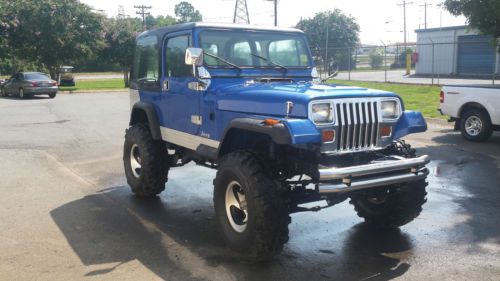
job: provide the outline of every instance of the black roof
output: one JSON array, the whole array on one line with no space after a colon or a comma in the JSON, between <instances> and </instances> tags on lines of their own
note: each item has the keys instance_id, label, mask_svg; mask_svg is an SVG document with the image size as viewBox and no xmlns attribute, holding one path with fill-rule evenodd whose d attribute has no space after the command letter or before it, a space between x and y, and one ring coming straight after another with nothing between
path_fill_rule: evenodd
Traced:
<instances>
[{"instance_id":1,"label":"black roof","mask_svg":"<svg viewBox=\"0 0 500 281\"><path fill-rule=\"evenodd\" d=\"M154 34L161 36L167 33L171 33L179 31L188 30L198 27L202 27L224 29L232 29L251 30L274 31L302 33L304 33L300 30L295 28L286 28L270 26L247 25L239 24L210 23L200 22L190 22L192 23L187 23L172 25L151 30L143 32L138 37L147 35Z\"/></svg>"}]
</instances>

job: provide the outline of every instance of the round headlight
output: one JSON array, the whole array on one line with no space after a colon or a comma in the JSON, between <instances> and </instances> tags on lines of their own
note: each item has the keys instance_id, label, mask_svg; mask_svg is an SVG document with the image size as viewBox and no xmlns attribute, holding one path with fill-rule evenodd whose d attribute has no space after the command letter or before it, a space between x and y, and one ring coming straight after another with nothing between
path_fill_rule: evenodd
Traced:
<instances>
[{"instance_id":1,"label":"round headlight","mask_svg":"<svg viewBox=\"0 0 500 281\"><path fill-rule=\"evenodd\" d=\"M398 118L400 114L399 109L399 105L397 101L393 100L390 100L386 101L382 101L381 104L382 115L383 119L396 119Z\"/></svg>"},{"instance_id":2,"label":"round headlight","mask_svg":"<svg viewBox=\"0 0 500 281\"><path fill-rule=\"evenodd\" d=\"M312 121L317 124L324 124L333 123L333 108L331 103L316 103L312 105L311 110Z\"/></svg>"}]
</instances>

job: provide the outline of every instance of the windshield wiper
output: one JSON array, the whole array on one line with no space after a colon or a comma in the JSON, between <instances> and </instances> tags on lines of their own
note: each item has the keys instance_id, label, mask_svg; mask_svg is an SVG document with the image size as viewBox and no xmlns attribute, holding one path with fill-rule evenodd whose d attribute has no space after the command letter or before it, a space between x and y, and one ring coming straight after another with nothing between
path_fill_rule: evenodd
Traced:
<instances>
[{"instance_id":1,"label":"windshield wiper","mask_svg":"<svg viewBox=\"0 0 500 281\"><path fill-rule=\"evenodd\" d=\"M284 70L285 70L286 73L289 69L286 67L267 58L253 53L249 53L253 56L261 59L265 61L274 66L276 66Z\"/></svg>"},{"instance_id":2,"label":"windshield wiper","mask_svg":"<svg viewBox=\"0 0 500 281\"><path fill-rule=\"evenodd\" d=\"M241 71L241 67L221 57L211 54L204 52L204 55L211 57L217 60L235 68Z\"/></svg>"}]
</instances>

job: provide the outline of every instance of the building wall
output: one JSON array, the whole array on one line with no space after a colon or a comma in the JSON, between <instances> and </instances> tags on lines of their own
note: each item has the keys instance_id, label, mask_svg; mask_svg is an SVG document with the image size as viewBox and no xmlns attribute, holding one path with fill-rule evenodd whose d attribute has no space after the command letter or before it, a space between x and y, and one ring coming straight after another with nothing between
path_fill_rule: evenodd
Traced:
<instances>
[{"instance_id":1,"label":"building wall","mask_svg":"<svg viewBox=\"0 0 500 281\"><path fill-rule=\"evenodd\" d=\"M477 31L470 31L463 27L459 28L444 28L441 30L435 29L424 31L417 31L417 51L419 54L419 60L415 67L415 74L429 75L433 74L438 75L453 75L457 73L458 39L459 36L470 35L477 35ZM497 55L496 69L498 74L500 62L500 56ZM433 70L433 64L432 43L434 43L434 73Z\"/></svg>"}]
</instances>

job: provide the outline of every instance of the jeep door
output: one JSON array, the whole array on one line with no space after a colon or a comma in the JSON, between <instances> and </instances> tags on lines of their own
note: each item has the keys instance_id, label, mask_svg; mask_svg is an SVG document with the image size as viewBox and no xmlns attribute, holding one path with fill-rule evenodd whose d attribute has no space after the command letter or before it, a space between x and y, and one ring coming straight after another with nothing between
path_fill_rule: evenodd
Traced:
<instances>
[{"instance_id":1,"label":"jeep door","mask_svg":"<svg viewBox=\"0 0 500 281\"><path fill-rule=\"evenodd\" d=\"M167 128L178 132L194 135L198 135L201 123L200 110L200 100L202 95L199 91L193 90L188 87L189 83L195 81L192 71L192 67L185 64L185 51L190 46L191 36L191 32L183 32L170 35L165 39L163 56L164 58L164 68L162 80L162 117L164 124Z\"/></svg>"}]
</instances>

